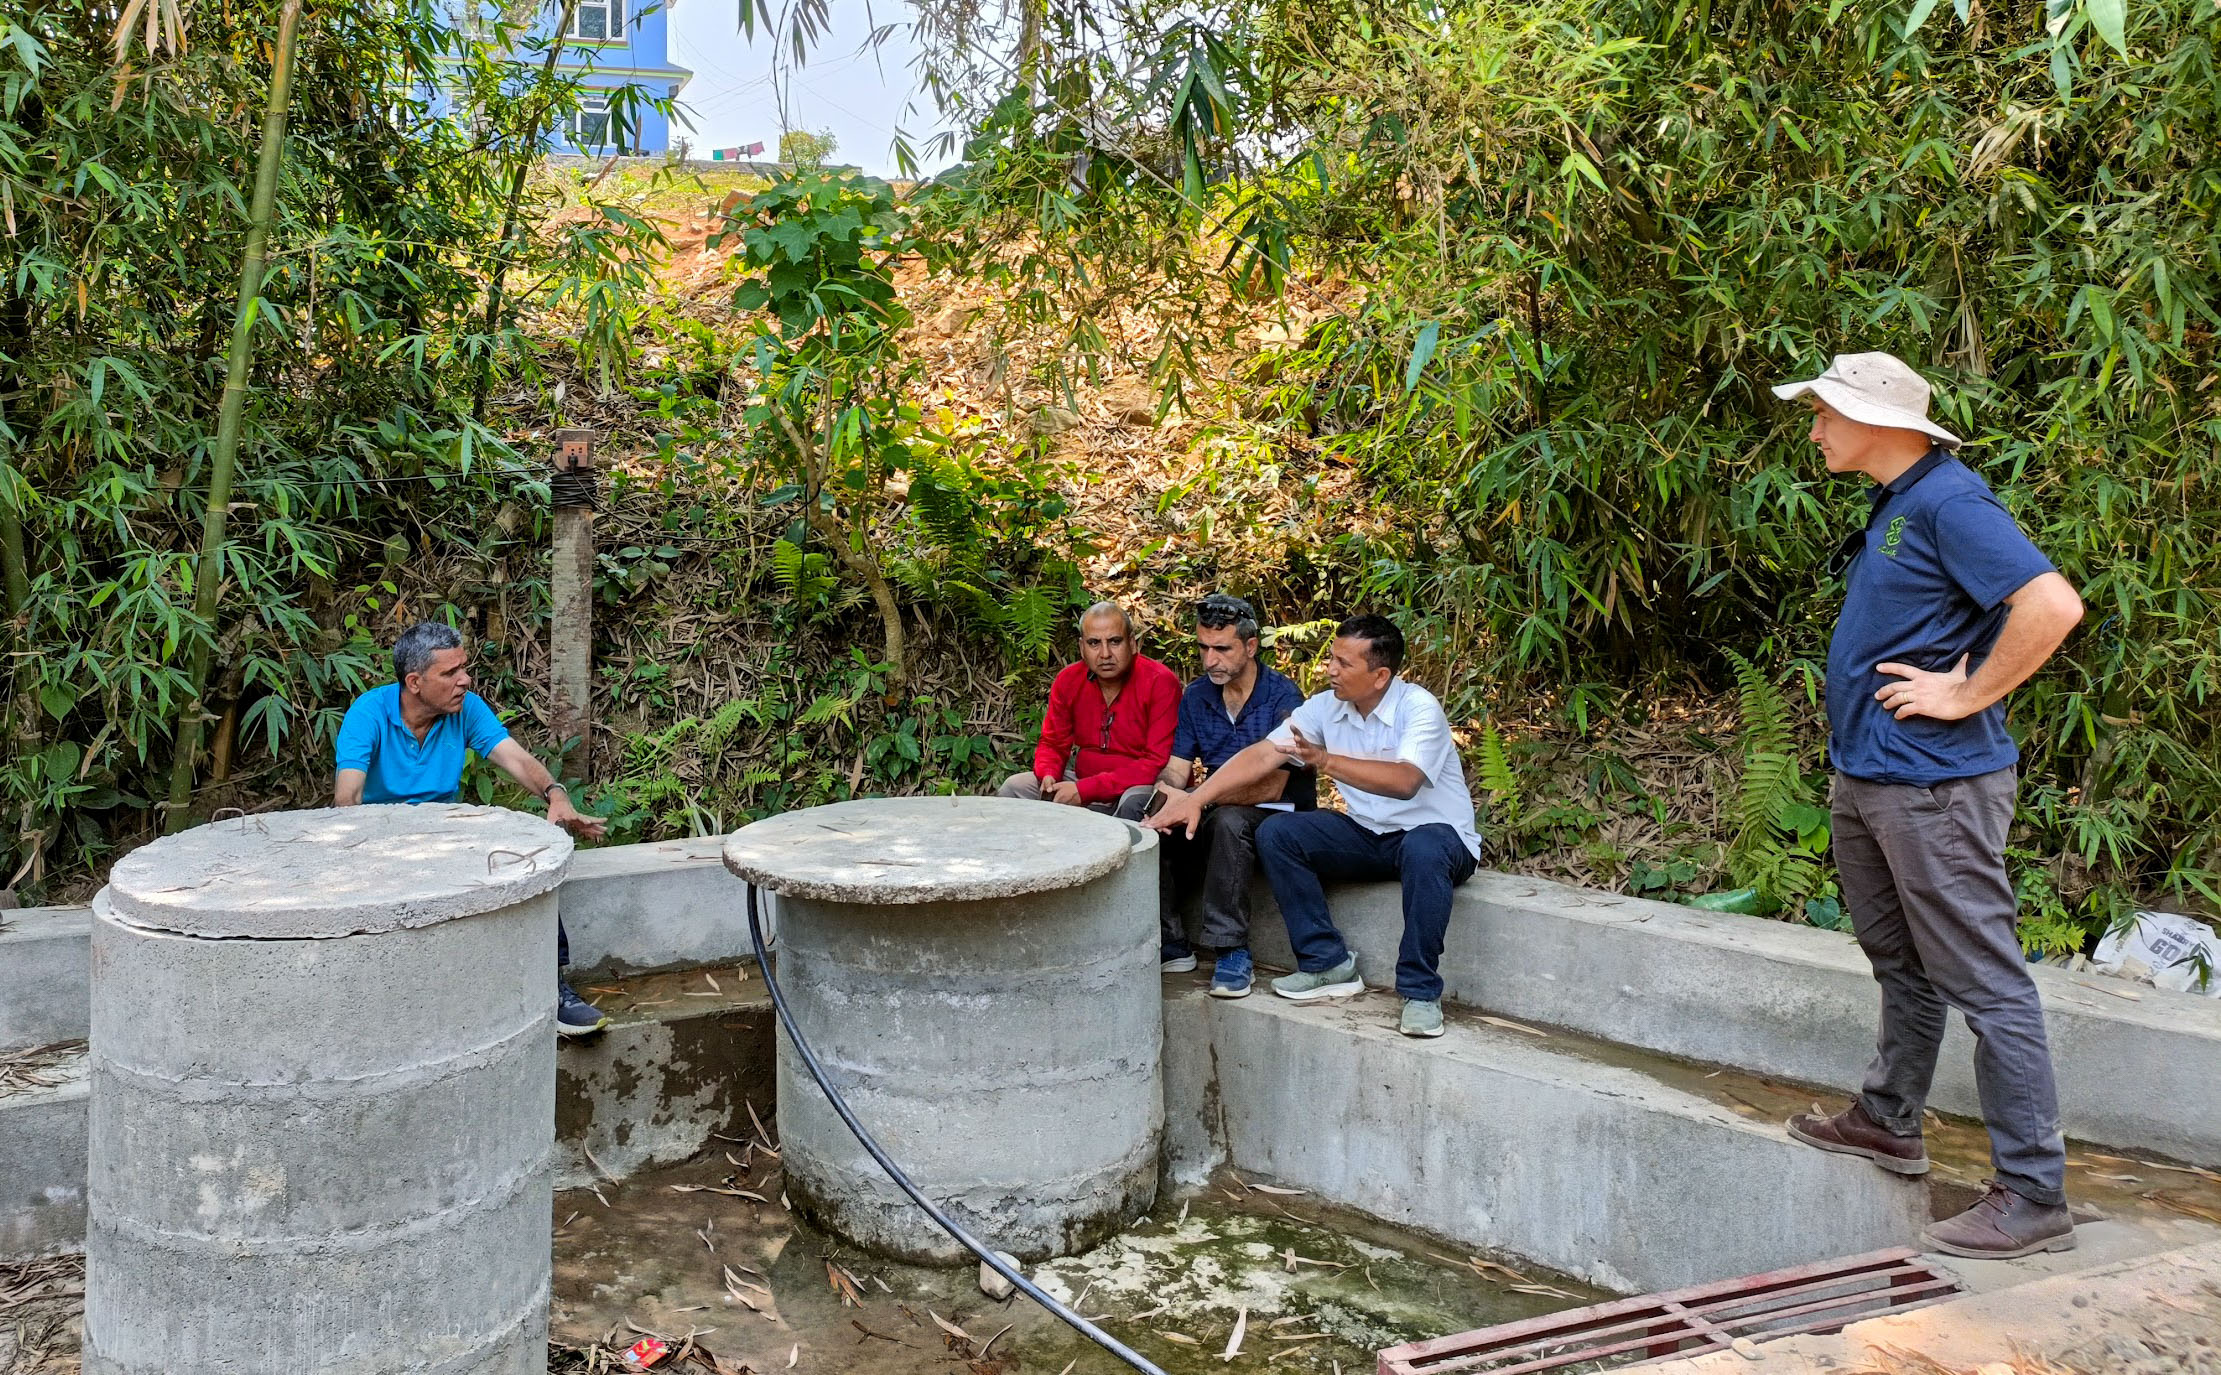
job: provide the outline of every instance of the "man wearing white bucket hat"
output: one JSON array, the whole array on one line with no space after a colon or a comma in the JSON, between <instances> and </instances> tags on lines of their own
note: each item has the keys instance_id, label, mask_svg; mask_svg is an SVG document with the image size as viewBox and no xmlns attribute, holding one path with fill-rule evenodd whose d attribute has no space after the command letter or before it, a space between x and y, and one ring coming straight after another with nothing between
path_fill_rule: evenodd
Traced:
<instances>
[{"instance_id":1,"label":"man wearing white bucket hat","mask_svg":"<svg viewBox=\"0 0 2221 1375\"><path fill-rule=\"evenodd\" d=\"M1883 992L1878 1052L1850 1109L1833 1117L1800 1113L1788 1125L1796 1139L1913 1176L1928 1171L1921 1120L1950 1006L1960 1009L1976 1039L1976 1078L1996 1176L1981 1202L1923 1233L1927 1244L1956 1256L2005 1257L2072 1248L2075 1236L2063 1193L2064 1151L2041 1005L2018 941L2016 903L2002 853L2013 816L2018 751L2005 725L2003 699L2045 663L2083 614L2079 595L2024 535L1981 478L1952 454L1962 441L1927 417L1930 387L1911 367L1887 353L1839 354L1819 378L1773 388L1783 400L1806 400L1814 414L1810 434L1831 473L1863 475L1875 484L1866 527L1846 540L1831 569L1847 573L1846 597L1830 646L1827 677L1834 852L1854 929Z\"/></svg>"}]
</instances>

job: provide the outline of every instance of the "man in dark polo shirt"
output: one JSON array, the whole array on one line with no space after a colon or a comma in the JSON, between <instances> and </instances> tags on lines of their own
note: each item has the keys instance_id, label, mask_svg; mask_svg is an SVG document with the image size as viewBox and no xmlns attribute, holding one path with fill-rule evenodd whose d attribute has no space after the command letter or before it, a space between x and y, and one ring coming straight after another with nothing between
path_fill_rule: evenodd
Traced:
<instances>
[{"instance_id":1,"label":"man in dark polo shirt","mask_svg":"<svg viewBox=\"0 0 2221 1375\"><path fill-rule=\"evenodd\" d=\"M1976 1040L1976 1080L1996 1174L1981 1202L1923 1233L1926 1244L1953 1255L1999 1259L2074 1246L2063 1190L2064 1151L2042 1009L2017 936L2016 902L2003 857L2015 799L2017 748L2006 727L2003 698L2044 664L2082 616L2081 600L1973 471L1952 455L1961 440L1927 418L1930 387L1912 368L1886 353L1839 355L1818 379L1775 387L1783 400L1805 399L1814 413L1811 433L1831 473L1859 473L1876 484L1865 529L1846 540L1835 565L1849 580L1827 667L1834 852L1857 938L1883 991L1879 1045L1858 1097L1843 1114L1793 1116L1790 1134L1821 1149L1863 1156L1900 1175L1928 1171L1921 1121L1950 1007L1959 1008Z\"/></svg>"},{"instance_id":2,"label":"man in dark polo shirt","mask_svg":"<svg viewBox=\"0 0 2221 1375\"><path fill-rule=\"evenodd\" d=\"M1315 775L1290 764L1207 809L1193 834L1177 829L1161 832L1161 967L1168 973L1195 970L1197 954L1187 941L1180 913L1186 897L1201 887L1200 945L1218 951L1210 993L1221 998L1240 998L1252 991L1253 967L1248 947L1248 889L1256 858L1255 838L1259 825L1274 812L1315 808ZM1197 637L1204 673L1181 696L1172 753L1160 776L1160 793L1180 796L1195 778L1195 762L1212 771L1277 728L1304 700L1295 683L1261 662L1260 628L1254 607L1244 599L1216 592L1197 603Z\"/></svg>"}]
</instances>

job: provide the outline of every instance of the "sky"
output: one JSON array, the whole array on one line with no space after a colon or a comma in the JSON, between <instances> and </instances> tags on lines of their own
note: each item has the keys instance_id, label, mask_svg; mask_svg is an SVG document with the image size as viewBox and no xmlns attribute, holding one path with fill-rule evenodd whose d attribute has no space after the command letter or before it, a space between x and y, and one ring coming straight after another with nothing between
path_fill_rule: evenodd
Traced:
<instances>
[{"instance_id":1,"label":"sky","mask_svg":"<svg viewBox=\"0 0 2221 1375\"><path fill-rule=\"evenodd\" d=\"M870 31L866 0L833 0L834 26L792 77L789 114L794 128L832 131L839 143L832 160L887 177L897 171L890 149L898 125L922 148L926 138L940 129L928 98L916 88L907 29L909 11L900 0L871 0L870 15L898 29L874 52L858 52ZM761 36L748 40L739 33L737 0L669 0L670 60L695 73L680 97L693 131L674 126L674 138L687 137L694 157L707 158L712 149L764 142L766 157L775 156L781 126L771 78L771 39ZM926 157L928 171L953 157Z\"/></svg>"}]
</instances>

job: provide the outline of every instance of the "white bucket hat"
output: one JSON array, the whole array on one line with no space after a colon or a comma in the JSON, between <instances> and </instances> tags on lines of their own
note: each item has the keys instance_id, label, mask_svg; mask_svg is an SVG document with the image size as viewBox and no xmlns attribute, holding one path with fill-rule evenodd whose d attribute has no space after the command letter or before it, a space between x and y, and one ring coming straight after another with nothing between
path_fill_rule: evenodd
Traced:
<instances>
[{"instance_id":1,"label":"white bucket hat","mask_svg":"<svg viewBox=\"0 0 2221 1375\"><path fill-rule=\"evenodd\" d=\"M1812 380L1773 386L1774 395L1786 401L1814 394L1846 418L1872 426L1918 431L1956 449L1964 441L1927 418L1931 387L1912 367L1888 353L1837 354L1823 374Z\"/></svg>"}]
</instances>

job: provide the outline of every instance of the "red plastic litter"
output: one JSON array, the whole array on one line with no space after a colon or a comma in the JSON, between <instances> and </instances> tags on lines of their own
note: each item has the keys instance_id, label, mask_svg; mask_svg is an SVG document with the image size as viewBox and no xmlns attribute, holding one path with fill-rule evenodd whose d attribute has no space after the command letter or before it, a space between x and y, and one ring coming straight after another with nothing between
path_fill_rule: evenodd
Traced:
<instances>
[{"instance_id":1,"label":"red plastic litter","mask_svg":"<svg viewBox=\"0 0 2221 1375\"><path fill-rule=\"evenodd\" d=\"M669 1354L669 1345L655 1338L644 1338L637 1342L624 1353L623 1361L629 1368L644 1369L654 1366Z\"/></svg>"}]
</instances>

